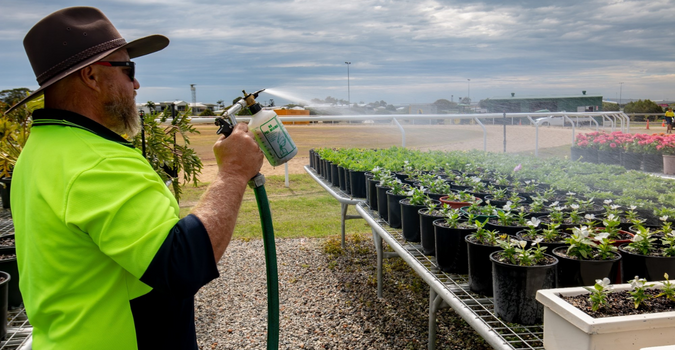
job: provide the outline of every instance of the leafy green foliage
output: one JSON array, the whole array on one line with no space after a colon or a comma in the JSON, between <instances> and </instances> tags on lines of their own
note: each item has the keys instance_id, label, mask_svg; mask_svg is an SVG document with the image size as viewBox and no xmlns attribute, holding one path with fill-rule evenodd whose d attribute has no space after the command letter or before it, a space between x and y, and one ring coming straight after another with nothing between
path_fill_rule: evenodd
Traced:
<instances>
[{"instance_id":1,"label":"leafy green foliage","mask_svg":"<svg viewBox=\"0 0 675 350\"><path fill-rule=\"evenodd\" d=\"M171 180L174 195L179 201L182 193L181 176L183 185L191 182L196 186L198 182L197 176L200 174L203 164L194 149L190 147L190 134L199 133L190 122L191 111L187 110L183 113L177 113L175 118L169 119L168 113L148 113L143 116L143 128L145 135L145 157L153 168L160 176L165 181ZM142 136L140 132L132 141L135 147L142 149Z\"/></svg>"},{"instance_id":2,"label":"leafy green foliage","mask_svg":"<svg viewBox=\"0 0 675 350\"><path fill-rule=\"evenodd\" d=\"M596 280L596 283L593 288L583 287L591 292L589 299L591 302L591 307L593 311L597 311L601 307L607 306L607 299L608 295L611 291L612 287L609 279L605 277L601 280Z\"/></svg>"}]
</instances>

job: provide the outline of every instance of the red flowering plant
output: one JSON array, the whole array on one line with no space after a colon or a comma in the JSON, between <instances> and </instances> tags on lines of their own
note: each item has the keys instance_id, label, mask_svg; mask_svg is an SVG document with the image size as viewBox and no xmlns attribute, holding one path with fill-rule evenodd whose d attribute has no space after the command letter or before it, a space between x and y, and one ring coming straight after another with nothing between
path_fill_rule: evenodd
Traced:
<instances>
[{"instance_id":1,"label":"red flowering plant","mask_svg":"<svg viewBox=\"0 0 675 350\"><path fill-rule=\"evenodd\" d=\"M626 152L639 153L644 153L655 154L660 152L657 151L657 147L661 142L661 136L654 134L650 135L646 134L635 134L629 137L626 137L626 141L623 145Z\"/></svg>"},{"instance_id":2,"label":"red flowering plant","mask_svg":"<svg viewBox=\"0 0 675 350\"><path fill-rule=\"evenodd\" d=\"M609 151L620 151L623 147L623 143L627 142L628 137L625 135L628 135L617 131L611 133L599 132L597 136L595 136L594 141L598 146L598 150Z\"/></svg>"},{"instance_id":3,"label":"red flowering plant","mask_svg":"<svg viewBox=\"0 0 675 350\"><path fill-rule=\"evenodd\" d=\"M668 155L675 155L675 135L669 135L661 137L660 138L660 142L656 147L657 151L658 151L663 154Z\"/></svg>"}]
</instances>

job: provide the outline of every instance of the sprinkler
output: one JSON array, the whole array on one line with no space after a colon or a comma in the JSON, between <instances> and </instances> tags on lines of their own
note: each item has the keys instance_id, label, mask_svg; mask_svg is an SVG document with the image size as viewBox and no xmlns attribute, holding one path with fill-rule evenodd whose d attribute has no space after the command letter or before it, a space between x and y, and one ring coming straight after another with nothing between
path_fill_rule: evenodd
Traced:
<instances>
[{"instance_id":1,"label":"sprinkler","mask_svg":"<svg viewBox=\"0 0 675 350\"><path fill-rule=\"evenodd\" d=\"M215 124L219 127L217 134L222 134L226 137L230 135L237 123L235 115L244 108L248 108L252 115L248 128L254 133L255 139L271 165L275 166L283 164L297 154L297 148L274 111L264 110L255 100L263 89L250 94L243 91L244 97L236 99L231 107L220 117L216 118ZM261 221L266 263L268 301L268 321L267 350L278 349L279 339L279 303L277 263L272 218L268 200L264 186L265 182L265 176L259 173L247 183L254 191Z\"/></svg>"}]
</instances>

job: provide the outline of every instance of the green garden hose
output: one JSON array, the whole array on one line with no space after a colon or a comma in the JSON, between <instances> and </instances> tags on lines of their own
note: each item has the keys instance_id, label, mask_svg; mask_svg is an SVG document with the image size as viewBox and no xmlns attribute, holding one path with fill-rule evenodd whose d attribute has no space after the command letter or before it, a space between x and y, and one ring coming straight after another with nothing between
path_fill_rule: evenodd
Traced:
<instances>
[{"instance_id":1,"label":"green garden hose","mask_svg":"<svg viewBox=\"0 0 675 350\"><path fill-rule=\"evenodd\" d=\"M273 224L269 203L264 185L265 179L263 175L259 173L249 183L249 187L253 188L260 216L265 254L266 264L268 304L268 321L267 350L278 349L279 339L279 302L278 279L277 263Z\"/></svg>"}]
</instances>

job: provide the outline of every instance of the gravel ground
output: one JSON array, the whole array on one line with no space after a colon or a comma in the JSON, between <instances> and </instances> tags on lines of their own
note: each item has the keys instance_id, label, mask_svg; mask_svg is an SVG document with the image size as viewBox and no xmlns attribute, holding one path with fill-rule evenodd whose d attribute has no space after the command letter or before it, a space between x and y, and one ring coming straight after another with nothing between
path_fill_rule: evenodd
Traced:
<instances>
[{"instance_id":1,"label":"gravel ground","mask_svg":"<svg viewBox=\"0 0 675 350\"><path fill-rule=\"evenodd\" d=\"M280 295L280 349L427 349L428 327L428 286L400 259L385 259L383 300L376 297L376 257L372 239L359 235L352 235L347 242L347 248L342 250L337 239L276 239L278 260ZM266 345L266 289L264 251L261 240L239 241L231 243L218 266L221 276L201 289L196 298L196 321L198 342L201 349L264 349ZM442 309L438 314L437 349L490 349L489 345L450 309Z\"/></svg>"}]
</instances>

